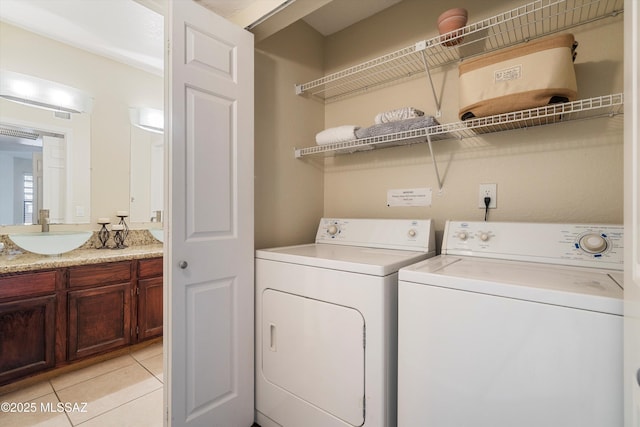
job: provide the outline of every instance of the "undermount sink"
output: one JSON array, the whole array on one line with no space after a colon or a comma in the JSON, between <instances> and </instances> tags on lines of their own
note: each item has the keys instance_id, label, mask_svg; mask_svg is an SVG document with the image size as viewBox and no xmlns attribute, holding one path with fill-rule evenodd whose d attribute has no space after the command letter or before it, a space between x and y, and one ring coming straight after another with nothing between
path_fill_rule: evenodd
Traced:
<instances>
[{"instance_id":1,"label":"undermount sink","mask_svg":"<svg viewBox=\"0 0 640 427\"><path fill-rule=\"evenodd\" d=\"M47 255L56 255L70 251L78 248L88 241L92 234L90 231L51 231L47 232L39 232L27 233L9 234L10 240L22 249L36 254Z\"/></svg>"},{"instance_id":2,"label":"undermount sink","mask_svg":"<svg viewBox=\"0 0 640 427\"><path fill-rule=\"evenodd\" d=\"M155 239L163 243L164 233L163 229L149 229L149 231Z\"/></svg>"}]
</instances>

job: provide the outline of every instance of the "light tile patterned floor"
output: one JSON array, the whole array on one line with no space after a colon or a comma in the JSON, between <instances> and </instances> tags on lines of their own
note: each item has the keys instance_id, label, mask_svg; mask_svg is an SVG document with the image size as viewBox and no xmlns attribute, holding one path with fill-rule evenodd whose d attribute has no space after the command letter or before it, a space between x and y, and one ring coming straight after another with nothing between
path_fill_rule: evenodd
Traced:
<instances>
[{"instance_id":1,"label":"light tile patterned floor","mask_svg":"<svg viewBox=\"0 0 640 427\"><path fill-rule=\"evenodd\" d=\"M39 426L46 427L68 427L72 426L93 427L162 427L163 389L162 341L128 354L83 369L68 373L14 392L0 396L0 404L4 405L0 413L0 426L7 427ZM5 412L6 402L20 412Z\"/></svg>"}]
</instances>

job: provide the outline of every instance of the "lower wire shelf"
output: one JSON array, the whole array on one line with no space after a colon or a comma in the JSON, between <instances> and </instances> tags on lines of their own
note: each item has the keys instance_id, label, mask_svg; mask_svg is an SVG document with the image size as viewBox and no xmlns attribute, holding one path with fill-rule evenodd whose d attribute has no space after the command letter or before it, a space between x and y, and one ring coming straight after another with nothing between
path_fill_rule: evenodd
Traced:
<instances>
[{"instance_id":1,"label":"lower wire shelf","mask_svg":"<svg viewBox=\"0 0 640 427\"><path fill-rule=\"evenodd\" d=\"M384 135L342 142L295 149L295 158L320 155L327 156L356 153L360 151L429 142L475 137L484 134L545 125L577 120L608 116L612 117L623 113L624 106L622 93L591 98L491 116Z\"/></svg>"}]
</instances>

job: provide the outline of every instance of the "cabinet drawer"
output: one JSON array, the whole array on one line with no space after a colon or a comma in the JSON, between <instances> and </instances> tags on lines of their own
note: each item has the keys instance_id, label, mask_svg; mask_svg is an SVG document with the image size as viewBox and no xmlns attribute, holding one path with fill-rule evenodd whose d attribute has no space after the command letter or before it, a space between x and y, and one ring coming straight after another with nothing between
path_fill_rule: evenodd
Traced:
<instances>
[{"instance_id":1,"label":"cabinet drawer","mask_svg":"<svg viewBox=\"0 0 640 427\"><path fill-rule=\"evenodd\" d=\"M57 275L56 271L42 271L44 272L17 274L8 276L0 277L0 299L34 295L46 293L53 293L56 289L56 279Z\"/></svg>"},{"instance_id":2,"label":"cabinet drawer","mask_svg":"<svg viewBox=\"0 0 640 427\"><path fill-rule=\"evenodd\" d=\"M119 262L73 267L69 269L69 287L82 287L114 283L129 282L131 279L131 262L127 261L123 262Z\"/></svg>"},{"instance_id":3,"label":"cabinet drawer","mask_svg":"<svg viewBox=\"0 0 640 427\"><path fill-rule=\"evenodd\" d=\"M139 261L139 267L138 274L139 278L146 278L153 277L162 276L163 272L163 258L159 257L161 258L145 259Z\"/></svg>"}]
</instances>

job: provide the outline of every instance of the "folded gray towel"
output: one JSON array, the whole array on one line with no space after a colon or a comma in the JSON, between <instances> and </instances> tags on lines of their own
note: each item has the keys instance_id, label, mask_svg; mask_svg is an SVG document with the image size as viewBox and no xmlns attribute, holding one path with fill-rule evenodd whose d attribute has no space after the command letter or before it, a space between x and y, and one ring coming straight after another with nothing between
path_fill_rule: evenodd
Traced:
<instances>
[{"instance_id":1,"label":"folded gray towel","mask_svg":"<svg viewBox=\"0 0 640 427\"><path fill-rule=\"evenodd\" d=\"M431 126L440 125L433 116L424 116L421 117L378 124L365 128L356 129L355 133L356 137L360 139L406 131L429 127Z\"/></svg>"},{"instance_id":2,"label":"folded gray towel","mask_svg":"<svg viewBox=\"0 0 640 427\"><path fill-rule=\"evenodd\" d=\"M374 120L375 124L380 124L389 122L402 120L419 117L424 115L424 112L416 109L412 107L406 107L380 113L376 116Z\"/></svg>"}]
</instances>

